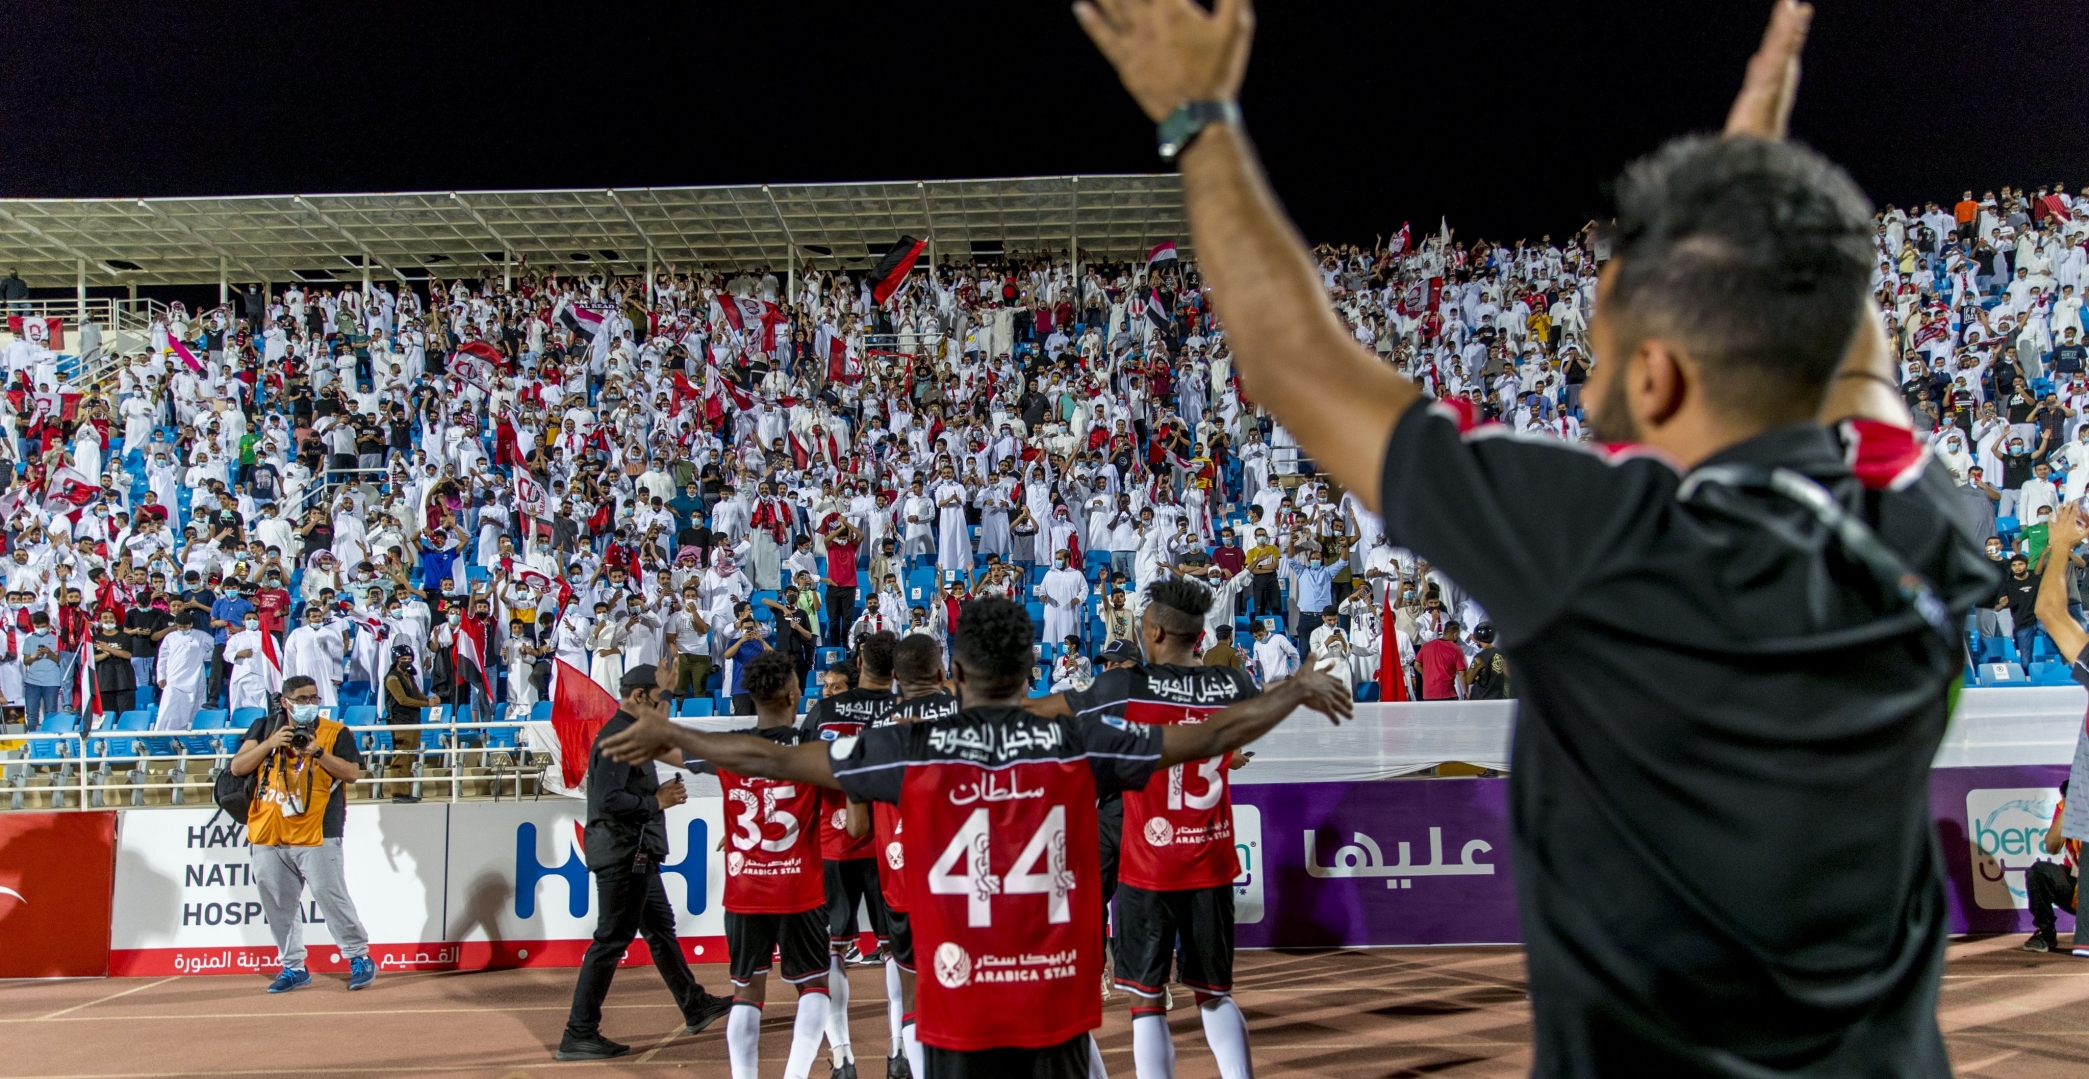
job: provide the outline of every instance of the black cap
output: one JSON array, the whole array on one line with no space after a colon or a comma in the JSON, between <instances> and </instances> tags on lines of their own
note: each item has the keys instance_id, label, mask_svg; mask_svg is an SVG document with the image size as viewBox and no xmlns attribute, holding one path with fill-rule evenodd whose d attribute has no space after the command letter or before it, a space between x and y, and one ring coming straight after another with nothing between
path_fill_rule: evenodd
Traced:
<instances>
[{"instance_id":1,"label":"black cap","mask_svg":"<svg viewBox=\"0 0 2089 1079\"><path fill-rule=\"evenodd\" d=\"M642 664L628 669L623 673L619 690L625 695L636 689L657 687L657 668L651 664Z\"/></svg>"},{"instance_id":2,"label":"black cap","mask_svg":"<svg viewBox=\"0 0 2089 1079\"><path fill-rule=\"evenodd\" d=\"M1110 643L1100 654L1099 658L1105 662L1140 662L1142 658L1138 650L1131 642L1124 640L1117 640Z\"/></svg>"}]
</instances>

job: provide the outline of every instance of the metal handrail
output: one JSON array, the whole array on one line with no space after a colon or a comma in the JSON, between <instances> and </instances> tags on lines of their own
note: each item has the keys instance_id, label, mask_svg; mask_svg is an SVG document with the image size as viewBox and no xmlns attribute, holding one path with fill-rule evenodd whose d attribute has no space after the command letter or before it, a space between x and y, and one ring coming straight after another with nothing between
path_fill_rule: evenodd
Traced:
<instances>
[{"instance_id":1,"label":"metal handrail","mask_svg":"<svg viewBox=\"0 0 2089 1079\"><path fill-rule=\"evenodd\" d=\"M29 732L0 735L0 743L59 742L58 755L34 758L26 745L17 750L0 751L0 795L12 795L9 805L39 788L53 793L53 809L107 808L105 794L119 788L109 780L117 774L107 766L121 761L133 766L120 789L132 793L132 806L142 806L144 791L171 790L173 804L186 804L184 794L200 784L189 780L189 762L209 762L200 782L207 789L237 750L225 746L244 732L244 728L224 727L209 729L121 731L106 728L76 732ZM513 751L484 744L489 729L525 729L530 721L502 720L404 724L382 723L347 727L367 761L375 757L383 763L376 773L360 777L353 785L370 784L372 798L405 785L417 796L426 783L447 783L450 802L462 801L465 782L482 782L486 777L464 777L459 761L467 753L514 753L514 772L501 769L491 776L493 798L499 801L501 785L512 774L516 798L521 798L524 778L537 778L536 794L542 794L542 774L550 760L519 744ZM413 749L378 749L375 744L376 732L437 732L436 744ZM426 757L438 757L449 774L431 779L423 775ZM395 758L412 758L413 773L396 778L387 774ZM166 781L152 781L150 764L155 761L174 762ZM42 788L32 787L28 781L39 769L53 769L53 782ZM174 753L151 753L138 743L161 740L172 743ZM187 739L205 738L215 748L207 752L193 752ZM59 805L64 790L77 793L74 806ZM56 783L78 766L77 782ZM464 734L481 739L481 745L465 745ZM114 751L117 743L127 743L129 752ZM370 735L370 749L363 749L363 735Z\"/></svg>"}]
</instances>

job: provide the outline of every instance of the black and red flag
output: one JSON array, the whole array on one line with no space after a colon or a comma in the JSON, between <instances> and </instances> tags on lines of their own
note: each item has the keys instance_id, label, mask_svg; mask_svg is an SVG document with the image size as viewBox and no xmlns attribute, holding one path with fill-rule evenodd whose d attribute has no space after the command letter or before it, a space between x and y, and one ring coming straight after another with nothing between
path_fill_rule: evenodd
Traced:
<instances>
[{"instance_id":1,"label":"black and red flag","mask_svg":"<svg viewBox=\"0 0 2089 1079\"><path fill-rule=\"evenodd\" d=\"M903 234L887 251L870 273L873 303L882 305L895 293L911 271L925 249L926 241Z\"/></svg>"}]
</instances>

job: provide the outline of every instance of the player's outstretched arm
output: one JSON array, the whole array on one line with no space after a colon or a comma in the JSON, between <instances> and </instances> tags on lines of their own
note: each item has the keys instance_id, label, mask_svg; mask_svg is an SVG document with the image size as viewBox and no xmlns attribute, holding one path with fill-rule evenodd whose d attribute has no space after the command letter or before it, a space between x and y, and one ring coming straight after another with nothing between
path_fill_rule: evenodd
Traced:
<instances>
[{"instance_id":1,"label":"player's outstretched arm","mask_svg":"<svg viewBox=\"0 0 2089 1079\"><path fill-rule=\"evenodd\" d=\"M1377 510L1385 447L1397 418L1421 396L1417 387L1361 347L1333 311L1307 247L1282 210L1242 129L1220 122L1206 128L1178 158L1189 219L1202 273L1248 392L1271 411L1340 482ZM1209 14L1193 0L1083 0L1074 6L1076 17L1146 114L1156 123L1189 102L1234 102L1245 72L1254 23L1250 0L1219 0Z\"/></svg>"},{"instance_id":2,"label":"player's outstretched arm","mask_svg":"<svg viewBox=\"0 0 2089 1079\"><path fill-rule=\"evenodd\" d=\"M1290 677L1274 683L1259 696L1220 711L1202 723L1169 726L1162 729L1162 768L1186 761L1216 757L1254 742L1299 708L1321 712L1337 723L1353 714L1353 700L1341 683L1309 664Z\"/></svg>"},{"instance_id":3,"label":"player's outstretched arm","mask_svg":"<svg viewBox=\"0 0 2089 1079\"><path fill-rule=\"evenodd\" d=\"M725 732L703 732L680 727L668 721L664 707L657 705L626 705L636 721L625 730L598 743L604 755L632 764L650 763L663 749L678 749L686 762L700 760L740 775L808 783L838 788L829 763L829 743L817 742L788 746L748 734Z\"/></svg>"},{"instance_id":4,"label":"player's outstretched arm","mask_svg":"<svg viewBox=\"0 0 2089 1079\"><path fill-rule=\"evenodd\" d=\"M2071 663L2082 657L2085 646L2089 646L2089 635L2068 611L2068 591L2065 580L2068 575L2068 556L2084 538L2083 503L2079 501L2060 506L2052 516L2048 529L2048 543L2044 556L2044 570L2034 602L2034 612L2040 624L2052 638L2059 654Z\"/></svg>"}]
</instances>

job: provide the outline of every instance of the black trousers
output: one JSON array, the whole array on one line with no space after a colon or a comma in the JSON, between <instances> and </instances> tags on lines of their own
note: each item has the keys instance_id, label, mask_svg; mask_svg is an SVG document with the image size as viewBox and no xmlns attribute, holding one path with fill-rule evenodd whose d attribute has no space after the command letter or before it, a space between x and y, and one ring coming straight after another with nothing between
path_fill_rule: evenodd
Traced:
<instances>
[{"instance_id":1,"label":"black trousers","mask_svg":"<svg viewBox=\"0 0 2089 1079\"><path fill-rule=\"evenodd\" d=\"M2032 864L2027 872L2027 888L2030 906L2037 932L2054 934L2056 925L2055 906L2071 914L2075 913L2076 877L2063 866L2052 862L2040 861Z\"/></svg>"},{"instance_id":2,"label":"black trousers","mask_svg":"<svg viewBox=\"0 0 2089 1079\"><path fill-rule=\"evenodd\" d=\"M1285 615L1277 573L1253 573L1250 578L1250 597L1254 606L1253 614L1257 619L1271 615L1281 618Z\"/></svg>"},{"instance_id":3,"label":"black trousers","mask_svg":"<svg viewBox=\"0 0 2089 1079\"><path fill-rule=\"evenodd\" d=\"M847 648L848 635L854 621L857 590L856 586L844 586L828 584L825 591L825 602L828 621L827 634L827 646Z\"/></svg>"},{"instance_id":4,"label":"black trousers","mask_svg":"<svg viewBox=\"0 0 2089 1079\"><path fill-rule=\"evenodd\" d=\"M643 933L651 951L653 962L685 1017L689 1016L705 995L680 951L675 929L675 918L657 867L649 865L644 873L635 873L628 863L594 873L599 914L597 930L583 958L565 1032L578 1039L598 1035L602 1008L619 960L636 935Z\"/></svg>"}]
</instances>

